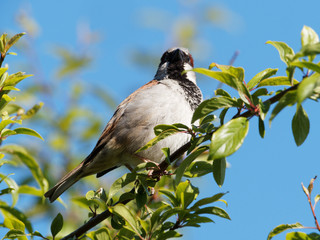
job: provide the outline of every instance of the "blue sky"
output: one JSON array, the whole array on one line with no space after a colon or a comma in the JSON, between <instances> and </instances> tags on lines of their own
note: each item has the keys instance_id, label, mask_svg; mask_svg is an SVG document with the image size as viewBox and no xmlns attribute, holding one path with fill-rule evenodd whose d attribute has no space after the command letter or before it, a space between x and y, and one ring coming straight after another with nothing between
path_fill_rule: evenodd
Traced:
<instances>
[{"instance_id":1,"label":"blue sky","mask_svg":"<svg viewBox=\"0 0 320 240\"><path fill-rule=\"evenodd\" d=\"M160 1L135 0L125 1L95 1L71 0L65 1L15 0L2 2L0 20L0 30L16 32L22 31L14 21L15 14L22 9L27 9L42 28L35 43L40 54L41 64L46 74L50 75L59 63L51 55L50 44L54 43L76 48L76 30L80 22L89 22L91 30L100 32L101 40L93 50L97 59L85 76L90 77L95 85L102 86L106 85L119 102L135 89L152 79L157 67L156 65L150 69L139 67L129 60L132 51L144 51L160 57L163 52L175 43L171 41L174 29L172 24L177 17L192 17L199 19L203 10L210 6L222 8L230 16L228 25L216 25L205 23L197 28L197 38L201 40L199 46L194 51L195 66L206 67L212 62L226 64L237 49L240 53L234 65L245 67L247 80L265 68L279 68L279 75L284 75L285 65L280 61L277 51L271 46L264 43L269 40L284 41L298 52L300 45L300 32L304 24L308 25L320 34L319 17L320 1L310 0L305 3L296 0L286 1L271 0L267 1L245 1L229 0L223 1L189 0L190 4L181 5L181 1L166 0ZM206 239L210 236L220 239L266 239L268 232L279 224L299 222L307 226L313 226L314 222L304 194L301 189L301 181L307 185L311 178L319 174L320 168L318 150L318 137L320 130L318 122L320 116L318 104L310 101L304 104L311 122L310 135L302 146L296 148L291 131L291 121L295 108L287 109L274 120L271 128L267 128L265 139L260 138L257 129L257 119L253 118L250 122L250 130L245 142L238 152L228 158L230 164L224 186L219 190L210 175L195 182L203 189L203 196L208 196L220 191L230 191L225 197L229 205L226 209L233 221L214 219L217 224L205 224L200 229L186 229L183 239ZM149 22L143 22L142 14L159 9L166 13L167 19L154 14L154 20L163 23L161 31L146 27ZM217 84L214 80L201 78L199 85L206 99L210 97ZM320 183L316 182L314 192L319 193ZM280 235L274 239L284 239L284 235Z\"/></svg>"}]
</instances>

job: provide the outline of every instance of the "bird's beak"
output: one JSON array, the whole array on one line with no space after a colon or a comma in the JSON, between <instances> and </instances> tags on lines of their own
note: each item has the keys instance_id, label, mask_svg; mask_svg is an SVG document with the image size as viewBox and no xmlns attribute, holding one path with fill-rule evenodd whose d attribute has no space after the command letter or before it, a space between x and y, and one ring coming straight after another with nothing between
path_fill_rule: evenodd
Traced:
<instances>
[{"instance_id":1,"label":"bird's beak","mask_svg":"<svg viewBox=\"0 0 320 240\"><path fill-rule=\"evenodd\" d=\"M174 49L173 55L172 62L182 61L183 59L183 54L182 50L178 49L176 49L175 51Z\"/></svg>"}]
</instances>

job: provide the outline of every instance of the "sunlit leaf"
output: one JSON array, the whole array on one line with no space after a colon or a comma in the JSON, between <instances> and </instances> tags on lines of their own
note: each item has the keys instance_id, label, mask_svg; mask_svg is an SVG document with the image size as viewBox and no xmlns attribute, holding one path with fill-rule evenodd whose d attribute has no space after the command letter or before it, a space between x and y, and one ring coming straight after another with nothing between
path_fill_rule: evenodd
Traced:
<instances>
[{"instance_id":1,"label":"sunlit leaf","mask_svg":"<svg viewBox=\"0 0 320 240\"><path fill-rule=\"evenodd\" d=\"M304 46L310 44L316 43L319 42L319 37L318 35L311 27L307 26L303 26L303 28L301 32L301 45Z\"/></svg>"},{"instance_id":2,"label":"sunlit leaf","mask_svg":"<svg viewBox=\"0 0 320 240\"><path fill-rule=\"evenodd\" d=\"M141 234L140 227L139 229L138 224L137 217L134 217L134 216L126 206L122 204L117 204L114 206L109 208L112 213L117 215L125 219L125 221L129 224L133 231L134 231L139 235Z\"/></svg>"},{"instance_id":3,"label":"sunlit leaf","mask_svg":"<svg viewBox=\"0 0 320 240\"><path fill-rule=\"evenodd\" d=\"M268 86L280 86L282 85L291 86L291 82L288 77L282 76L278 76L280 77L274 77L265 79L260 82L257 87ZM293 83L295 84L300 83L297 80L293 79Z\"/></svg>"},{"instance_id":4,"label":"sunlit leaf","mask_svg":"<svg viewBox=\"0 0 320 240\"><path fill-rule=\"evenodd\" d=\"M160 141L170 136L179 132L180 132L179 130L175 129L169 129L164 131L163 131L157 136L151 140L144 146L139 149L134 153L137 153L143 151L153 146L159 142Z\"/></svg>"},{"instance_id":5,"label":"sunlit leaf","mask_svg":"<svg viewBox=\"0 0 320 240\"><path fill-rule=\"evenodd\" d=\"M5 217L4 222L5 223L3 223L6 228L10 229L14 229L19 230L23 232L25 231L25 224L21 221L18 219L11 217Z\"/></svg>"},{"instance_id":6,"label":"sunlit leaf","mask_svg":"<svg viewBox=\"0 0 320 240\"><path fill-rule=\"evenodd\" d=\"M296 223L294 224L283 224L278 226L271 231L268 236L267 240L269 240L273 238L275 236L283 232L284 231L291 229L302 228L303 228L303 225L299 224L301 223Z\"/></svg>"},{"instance_id":7,"label":"sunlit leaf","mask_svg":"<svg viewBox=\"0 0 320 240\"><path fill-rule=\"evenodd\" d=\"M320 42L316 42L318 43L314 43L308 44L303 46L299 52L294 56L294 60L302 57L309 56L312 60L314 57L314 55L316 55L320 53Z\"/></svg>"},{"instance_id":8,"label":"sunlit leaf","mask_svg":"<svg viewBox=\"0 0 320 240\"><path fill-rule=\"evenodd\" d=\"M19 195L18 192L18 188L19 188L17 184L13 179L8 176L4 175L1 172L0 175L1 182L4 181L7 185L7 186L13 190L10 192L12 197L12 206L13 208L16 204L18 200Z\"/></svg>"},{"instance_id":9,"label":"sunlit leaf","mask_svg":"<svg viewBox=\"0 0 320 240\"><path fill-rule=\"evenodd\" d=\"M109 190L109 194L108 198L109 200L118 192L125 186L135 181L136 179L136 175L133 173L127 173L115 181L112 185Z\"/></svg>"},{"instance_id":10,"label":"sunlit leaf","mask_svg":"<svg viewBox=\"0 0 320 240\"><path fill-rule=\"evenodd\" d=\"M218 193L211 197L201 199L194 204L191 208L192 209L198 208L198 207L212 203L217 201L227 193Z\"/></svg>"},{"instance_id":11,"label":"sunlit leaf","mask_svg":"<svg viewBox=\"0 0 320 240\"><path fill-rule=\"evenodd\" d=\"M219 128L216 132L213 133L211 141L208 159L217 159L226 157L232 154L239 149L243 142L248 132L249 126L249 121L245 118L241 117L241 118L232 119L227 123Z\"/></svg>"},{"instance_id":12,"label":"sunlit leaf","mask_svg":"<svg viewBox=\"0 0 320 240\"><path fill-rule=\"evenodd\" d=\"M304 79L303 80L299 85L297 91L297 100L298 104L300 104L307 98L313 95L316 88L320 86L320 74L318 73L316 73L312 75L311 76Z\"/></svg>"},{"instance_id":13,"label":"sunlit leaf","mask_svg":"<svg viewBox=\"0 0 320 240\"><path fill-rule=\"evenodd\" d=\"M45 179L41 170L38 164L35 160L23 147L16 145L7 145L0 148L1 153L2 152L11 154L19 158L30 170L35 179L38 183L41 188L44 192L48 190L48 183L46 179Z\"/></svg>"},{"instance_id":14,"label":"sunlit leaf","mask_svg":"<svg viewBox=\"0 0 320 240\"><path fill-rule=\"evenodd\" d=\"M318 73L320 73L320 65L318 64L317 64L310 62L305 62L295 61L290 63L291 66L294 66L302 68L306 68L310 70L314 71Z\"/></svg>"},{"instance_id":15,"label":"sunlit leaf","mask_svg":"<svg viewBox=\"0 0 320 240\"><path fill-rule=\"evenodd\" d=\"M248 89L250 90L256 86L259 83L265 79L266 79L276 74L278 70L279 69L273 69L269 68L260 72L253 77L247 84Z\"/></svg>"},{"instance_id":16,"label":"sunlit leaf","mask_svg":"<svg viewBox=\"0 0 320 240\"><path fill-rule=\"evenodd\" d=\"M227 97L215 97L204 101L198 106L193 115L192 119L192 123L194 123L196 120L201 118L219 109L223 108L227 108L235 106L239 106L238 105L237 101L231 98Z\"/></svg>"},{"instance_id":17,"label":"sunlit leaf","mask_svg":"<svg viewBox=\"0 0 320 240\"><path fill-rule=\"evenodd\" d=\"M0 110L1 110L10 102L15 100L15 98L12 98L6 94L3 94L0 100Z\"/></svg>"},{"instance_id":18,"label":"sunlit leaf","mask_svg":"<svg viewBox=\"0 0 320 240\"><path fill-rule=\"evenodd\" d=\"M38 103L40 104L36 104L24 114L21 117L21 119L28 119L32 117L43 107L44 103L42 102Z\"/></svg>"},{"instance_id":19,"label":"sunlit leaf","mask_svg":"<svg viewBox=\"0 0 320 240\"><path fill-rule=\"evenodd\" d=\"M28 218L24 213L17 209L13 207L8 206L5 202L1 201L0 202L0 207L1 211L5 218L6 217L12 217L12 216L18 219L24 223L28 232L33 232L33 229L31 224Z\"/></svg>"},{"instance_id":20,"label":"sunlit leaf","mask_svg":"<svg viewBox=\"0 0 320 240\"><path fill-rule=\"evenodd\" d=\"M218 207L204 207L206 208L202 208L194 212L197 214L210 214L214 215L227 219L231 220L231 219L226 211Z\"/></svg>"},{"instance_id":21,"label":"sunlit leaf","mask_svg":"<svg viewBox=\"0 0 320 240\"><path fill-rule=\"evenodd\" d=\"M23 134L37 137L41 139L42 140L44 140L41 135L34 130L33 129L21 127L22 128L17 128L13 130L17 133L15 134Z\"/></svg>"},{"instance_id":22,"label":"sunlit leaf","mask_svg":"<svg viewBox=\"0 0 320 240\"><path fill-rule=\"evenodd\" d=\"M34 187L27 185L21 185L20 187L19 185L18 193L21 194L25 194L32 195L40 197L44 196L43 195L43 191L40 189L38 189Z\"/></svg>"},{"instance_id":23,"label":"sunlit leaf","mask_svg":"<svg viewBox=\"0 0 320 240\"><path fill-rule=\"evenodd\" d=\"M23 72L17 72L19 73L12 74L8 77L4 84L4 86L14 86L24 79L30 77L34 75L27 75Z\"/></svg>"},{"instance_id":24,"label":"sunlit leaf","mask_svg":"<svg viewBox=\"0 0 320 240\"><path fill-rule=\"evenodd\" d=\"M26 34L27 33L23 32L15 35L11 38L9 40L5 47L5 51L7 52L22 36Z\"/></svg>"},{"instance_id":25,"label":"sunlit leaf","mask_svg":"<svg viewBox=\"0 0 320 240\"><path fill-rule=\"evenodd\" d=\"M287 45L287 44L283 42L273 41L268 41L265 43L273 45L278 51L281 59L284 62L288 65L292 60L294 56L294 52L292 48Z\"/></svg>"}]
</instances>

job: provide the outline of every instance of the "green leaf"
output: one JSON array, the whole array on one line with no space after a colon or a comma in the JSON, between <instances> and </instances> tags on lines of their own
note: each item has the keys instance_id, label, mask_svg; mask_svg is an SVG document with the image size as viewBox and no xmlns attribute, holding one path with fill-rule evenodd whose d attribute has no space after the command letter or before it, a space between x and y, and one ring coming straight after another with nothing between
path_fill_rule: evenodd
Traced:
<instances>
[{"instance_id":1,"label":"green leaf","mask_svg":"<svg viewBox=\"0 0 320 240\"><path fill-rule=\"evenodd\" d=\"M319 87L320 85L320 75L319 73L315 73L309 77L303 79L301 83L299 85L297 91L297 100L298 104L300 104L307 98L313 95L314 93L315 88Z\"/></svg>"},{"instance_id":2,"label":"green leaf","mask_svg":"<svg viewBox=\"0 0 320 240\"><path fill-rule=\"evenodd\" d=\"M21 221L18 219L11 217L5 217L4 222L4 227L8 228L9 229L21 230L19 231L23 232L25 231L25 224Z\"/></svg>"},{"instance_id":3,"label":"green leaf","mask_svg":"<svg viewBox=\"0 0 320 240\"><path fill-rule=\"evenodd\" d=\"M210 223L214 222L213 220L207 217L206 217L195 215L195 216L187 220L187 223L183 225L184 227L189 226L196 227L200 227L199 223Z\"/></svg>"},{"instance_id":4,"label":"green leaf","mask_svg":"<svg viewBox=\"0 0 320 240\"><path fill-rule=\"evenodd\" d=\"M222 96L226 97L231 98L230 94L224 90L220 88L215 90L215 95L220 96Z\"/></svg>"},{"instance_id":5,"label":"green leaf","mask_svg":"<svg viewBox=\"0 0 320 240\"><path fill-rule=\"evenodd\" d=\"M236 77L229 73L214 71L202 68L194 68L193 71L207 76L215 79L235 89L237 89L237 87L235 83L237 81L236 78Z\"/></svg>"},{"instance_id":6,"label":"green leaf","mask_svg":"<svg viewBox=\"0 0 320 240\"><path fill-rule=\"evenodd\" d=\"M257 74L247 83L247 87L249 90L253 89L256 85L265 79L266 79L276 74L278 70L279 69L273 69L269 68L262 71Z\"/></svg>"},{"instance_id":7,"label":"green leaf","mask_svg":"<svg viewBox=\"0 0 320 240\"><path fill-rule=\"evenodd\" d=\"M317 33L310 27L306 26L303 26L303 28L301 32L301 45L304 46L309 44L313 44L319 42L319 37Z\"/></svg>"},{"instance_id":8,"label":"green leaf","mask_svg":"<svg viewBox=\"0 0 320 240\"><path fill-rule=\"evenodd\" d=\"M37 181L43 192L46 192L48 189L48 183L46 179L44 177L40 167L33 157L22 147L17 145L7 145L0 148L0 152L11 154L17 157L28 167L36 181Z\"/></svg>"},{"instance_id":9,"label":"green leaf","mask_svg":"<svg viewBox=\"0 0 320 240\"><path fill-rule=\"evenodd\" d=\"M34 130L33 129L21 127L22 128L17 128L13 130L17 133L15 134L23 134L37 137L41 139L42 140L44 140L41 135Z\"/></svg>"},{"instance_id":10,"label":"green leaf","mask_svg":"<svg viewBox=\"0 0 320 240\"><path fill-rule=\"evenodd\" d=\"M6 127L11 124L12 124L16 123L21 124L21 120L17 120L7 119L6 120L2 120L0 123L0 131L1 131Z\"/></svg>"},{"instance_id":11,"label":"green leaf","mask_svg":"<svg viewBox=\"0 0 320 240\"><path fill-rule=\"evenodd\" d=\"M168 197L172 205L172 206L176 207L179 206L179 200L171 193L172 192L166 189L160 189L159 192L160 193Z\"/></svg>"},{"instance_id":12,"label":"green leaf","mask_svg":"<svg viewBox=\"0 0 320 240\"><path fill-rule=\"evenodd\" d=\"M26 34L27 33L23 32L18 34L17 34L12 37L8 42L5 47L5 52L6 52L19 40L22 36Z\"/></svg>"},{"instance_id":13,"label":"green leaf","mask_svg":"<svg viewBox=\"0 0 320 240\"><path fill-rule=\"evenodd\" d=\"M108 199L111 200L114 195L118 192L124 187L129 184L134 182L136 179L136 174L132 173L127 173L115 181L112 185L109 190L109 194Z\"/></svg>"},{"instance_id":14,"label":"green leaf","mask_svg":"<svg viewBox=\"0 0 320 240\"><path fill-rule=\"evenodd\" d=\"M160 221L160 214L166 209L171 208L168 205L164 204L163 205L156 209L152 214L150 219L151 225L151 230L155 229L153 228L156 227L157 227L157 225Z\"/></svg>"},{"instance_id":15,"label":"green leaf","mask_svg":"<svg viewBox=\"0 0 320 240\"><path fill-rule=\"evenodd\" d=\"M248 89L247 88L243 83L244 76L244 72L243 68L238 68L231 66L221 65L215 64L215 66L219 68L222 72L214 71L202 68L194 68L193 71L207 76L215 79L237 90L241 99L246 103L249 104L248 99L252 102L251 96Z\"/></svg>"},{"instance_id":16,"label":"green leaf","mask_svg":"<svg viewBox=\"0 0 320 240\"><path fill-rule=\"evenodd\" d=\"M180 182L176 189L175 195L176 193L176 198L180 204L182 208L183 209L187 209L187 208L191 203L191 202L195 200L199 193L199 189L195 187L188 181L188 180L184 182Z\"/></svg>"},{"instance_id":17,"label":"green leaf","mask_svg":"<svg viewBox=\"0 0 320 240\"><path fill-rule=\"evenodd\" d=\"M227 97L213 97L213 98L206 100L201 103L200 104L195 111L192 118L192 122L193 124L196 120L201 118L219 109L223 108L227 108L235 106L239 106L238 105L237 101L231 98Z\"/></svg>"},{"instance_id":18,"label":"green leaf","mask_svg":"<svg viewBox=\"0 0 320 240\"><path fill-rule=\"evenodd\" d=\"M203 208L195 211L196 214L210 214L214 215L227 219L231 220L231 219L226 211L218 207L205 207L207 208Z\"/></svg>"},{"instance_id":19,"label":"green leaf","mask_svg":"<svg viewBox=\"0 0 320 240\"><path fill-rule=\"evenodd\" d=\"M38 189L34 187L27 185L21 185L20 187L19 185L18 193L21 194L27 194L36 196L41 197L43 196L43 191L40 189Z\"/></svg>"},{"instance_id":20,"label":"green leaf","mask_svg":"<svg viewBox=\"0 0 320 240\"><path fill-rule=\"evenodd\" d=\"M141 209L147 202L147 193L142 185L140 185L135 195L136 202L137 208L137 209Z\"/></svg>"},{"instance_id":21,"label":"green leaf","mask_svg":"<svg viewBox=\"0 0 320 240\"><path fill-rule=\"evenodd\" d=\"M320 194L317 194L314 199L315 204L317 204L320 199Z\"/></svg>"},{"instance_id":22,"label":"green leaf","mask_svg":"<svg viewBox=\"0 0 320 240\"><path fill-rule=\"evenodd\" d=\"M194 204L190 209L200 208L198 207L209 204L217 201L223 197L226 193L218 193L211 197L201 199Z\"/></svg>"},{"instance_id":23,"label":"green leaf","mask_svg":"<svg viewBox=\"0 0 320 240\"><path fill-rule=\"evenodd\" d=\"M29 232L33 232L33 229L31 224L26 215L22 212L15 208L9 206L4 202L0 200L0 208L3 216L6 217L14 217L18 219L24 223L28 231Z\"/></svg>"},{"instance_id":24,"label":"green leaf","mask_svg":"<svg viewBox=\"0 0 320 240\"><path fill-rule=\"evenodd\" d=\"M44 239L46 238L42 235L42 234L37 231L35 231L31 233L31 236L35 236L40 237Z\"/></svg>"},{"instance_id":25,"label":"green leaf","mask_svg":"<svg viewBox=\"0 0 320 240\"><path fill-rule=\"evenodd\" d=\"M222 186L224 182L226 169L226 158L220 158L218 159L214 159L213 164L213 176L215 180L219 187L223 187Z\"/></svg>"},{"instance_id":26,"label":"green leaf","mask_svg":"<svg viewBox=\"0 0 320 240\"><path fill-rule=\"evenodd\" d=\"M294 56L293 60L303 57L307 56L310 58L308 59L313 59L315 55L319 54L320 52L320 42L316 42L318 43L308 44L302 47L300 51Z\"/></svg>"},{"instance_id":27,"label":"green leaf","mask_svg":"<svg viewBox=\"0 0 320 240\"><path fill-rule=\"evenodd\" d=\"M320 65L318 64L313 63L311 62L307 62L295 61L290 63L291 66L294 66L302 68L306 68L310 70L314 71L318 73L320 73Z\"/></svg>"},{"instance_id":28,"label":"green leaf","mask_svg":"<svg viewBox=\"0 0 320 240\"><path fill-rule=\"evenodd\" d=\"M265 43L273 45L278 51L281 59L284 62L288 65L292 60L295 54L292 48L287 45L287 44L283 42L273 41L268 41Z\"/></svg>"},{"instance_id":29,"label":"green leaf","mask_svg":"<svg viewBox=\"0 0 320 240\"><path fill-rule=\"evenodd\" d=\"M42 102L38 103L40 104L36 104L24 114L21 117L22 120L31 118L32 117L43 107L44 103Z\"/></svg>"},{"instance_id":30,"label":"green leaf","mask_svg":"<svg viewBox=\"0 0 320 240\"><path fill-rule=\"evenodd\" d=\"M51 233L53 237L53 238L62 230L63 224L63 218L61 214L59 212L52 222L51 225L50 230L51 228Z\"/></svg>"},{"instance_id":31,"label":"green leaf","mask_svg":"<svg viewBox=\"0 0 320 240\"><path fill-rule=\"evenodd\" d=\"M151 140L144 146L137 150L135 153L137 153L147 149L153 146L160 141L170 136L179 132L180 132L179 130L175 129L170 129L163 131L157 136Z\"/></svg>"},{"instance_id":32,"label":"green leaf","mask_svg":"<svg viewBox=\"0 0 320 240\"><path fill-rule=\"evenodd\" d=\"M136 234L140 235L141 233L140 229L138 226L138 222L136 218L125 205L121 204L118 204L114 206L109 208L110 212L119 216L123 218L129 225Z\"/></svg>"},{"instance_id":33,"label":"green leaf","mask_svg":"<svg viewBox=\"0 0 320 240\"><path fill-rule=\"evenodd\" d=\"M3 94L0 100L0 110L1 110L10 102L15 100L15 98L12 98L6 94Z\"/></svg>"},{"instance_id":34,"label":"green leaf","mask_svg":"<svg viewBox=\"0 0 320 240\"><path fill-rule=\"evenodd\" d=\"M243 142L248 132L249 126L249 121L245 118L241 117L241 118L232 119L227 123L219 128L216 132L213 133L211 141L208 159L210 160L222 158L226 157L232 154L239 149Z\"/></svg>"},{"instance_id":35,"label":"green leaf","mask_svg":"<svg viewBox=\"0 0 320 240\"><path fill-rule=\"evenodd\" d=\"M0 192L0 196L3 195L11 193L14 189L12 188L4 188L6 189L1 189Z\"/></svg>"},{"instance_id":36,"label":"green leaf","mask_svg":"<svg viewBox=\"0 0 320 240\"><path fill-rule=\"evenodd\" d=\"M284 231L291 229L299 228L303 228L303 224L302 226L300 223L297 223L293 224L283 224L276 227L269 233L267 240L269 240L273 238L275 236L283 232Z\"/></svg>"},{"instance_id":37,"label":"green leaf","mask_svg":"<svg viewBox=\"0 0 320 240\"><path fill-rule=\"evenodd\" d=\"M188 130L189 128L189 127L183 124L173 124L171 125L161 124L154 127L154 132L156 136L157 136L163 132L169 130L178 130L176 131Z\"/></svg>"},{"instance_id":38,"label":"green leaf","mask_svg":"<svg viewBox=\"0 0 320 240\"><path fill-rule=\"evenodd\" d=\"M159 234L158 238L156 239L166 240L164 239L175 238L182 237L183 235L173 230L170 230L164 233Z\"/></svg>"},{"instance_id":39,"label":"green leaf","mask_svg":"<svg viewBox=\"0 0 320 240\"><path fill-rule=\"evenodd\" d=\"M197 149L189 155L183 161L176 170L175 172L176 176L175 181L175 185L177 185L179 184L184 173L186 168L199 156L205 151L208 149L206 146L204 146Z\"/></svg>"},{"instance_id":40,"label":"green leaf","mask_svg":"<svg viewBox=\"0 0 320 240\"><path fill-rule=\"evenodd\" d=\"M6 73L3 73L0 79L0 87L3 89L1 90L5 90L2 88L5 82L8 77L8 72L4 72Z\"/></svg>"},{"instance_id":41,"label":"green leaf","mask_svg":"<svg viewBox=\"0 0 320 240\"><path fill-rule=\"evenodd\" d=\"M206 160L197 160L193 162L192 162L189 167L185 172L184 176L192 178L197 177L203 176L207 174L212 172L212 163Z\"/></svg>"},{"instance_id":42,"label":"green leaf","mask_svg":"<svg viewBox=\"0 0 320 240\"><path fill-rule=\"evenodd\" d=\"M5 86L7 87L3 87L2 90L5 91L9 91L14 90L15 91L19 91L21 90L17 88L12 86Z\"/></svg>"},{"instance_id":43,"label":"green leaf","mask_svg":"<svg viewBox=\"0 0 320 240\"><path fill-rule=\"evenodd\" d=\"M291 232L286 234L286 240L318 240L320 239L320 235L315 233L309 234L307 234L303 232Z\"/></svg>"},{"instance_id":44,"label":"green leaf","mask_svg":"<svg viewBox=\"0 0 320 240\"><path fill-rule=\"evenodd\" d=\"M0 76L1 76L9 69L6 67L2 67L4 68L0 68Z\"/></svg>"},{"instance_id":45,"label":"green leaf","mask_svg":"<svg viewBox=\"0 0 320 240\"><path fill-rule=\"evenodd\" d=\"M12 74L8 77L4 84L4 86L14 86L26 78L33 76L34 75L27 75L23 72L17 72L19 73Z\"/></svg>"},{"instance_id":46,"label":"green leaf","mask_svg":"<svg viewBox=\"0 0 320 240\"><path fill-rule=\"evenodd\" d=\"M165 221L172 216L178 214L186 213L190 211L186 210L185 210L180 207L176 207L165 211L164 212L161 216L161 217L160 221L163 222ZM165 225L165 224L166 223L162 224ZM164 226L163 227L164 229Z\"/></svg>"},{"instance_id":47,"label":"green leaf","mask_svg":"<svg viewBox=\"0 0 320 240\"><path fill-rule=\"evenodd\" d=\"M93 240L112 240L112 238L109 232L108 228L104 227L101 228L93 232L91 232L88 234L87 234L89 237L92 236Z\"/></svg>"},{"instance_id":48,"label":"green leaf","mask_svg":"<svg viewBox=\"0 0 320 240\"><path fill-rule=\"evenodd\" d=\"M297 91L295 90L296 91L291 91L287 92L284 96L283 95L277 104L274 108L271 114L269 121L269 124L270 126L272 121L285 107L290 106L291 106L296 103L296 99Z\"/></svg>"},{"instance_id":49,"label":"green leaf","mask_svg":"<svg viewBox=\"0 0 320 240\"><path fill-rule=\"evenodd\" d=\"M301 105L297 105L297 110L292 120L292 129L295 141L297 146L299 146L304 142L308 135L309 134L310 124L307 114L304 110Z\"/></svg>"},{"instance_id":50,"label":"green leaf","mask_svg":"<svg viewBox=\"0 0 320 240\"><path fill-rule=\"evenodd\" d=\"M269 110L271 103L270 105L270 101L261 102L263 101L260 98L259 100L259 115L262 120L265 120L265 118Z\"/></svg>"},{"instance_id":51,"label":"green leaf","mask_svg":"<svg viewBox=\"0 0 320 240\"><path fill-rule=\"evenodd\" d=\"M5 181L6 185L13 190L10 192L12 197L12 205L10 206L14 207L16 204L18 200L19 195L18 192L18 188L19 188L17 184L13 179L8 176L4 175L0 173L1 182L4 181Z\"/></svg>"},{"instance_id":52,"label":"green leaf","mask_svg":"<svg viewBox=\"0 0 320 240\"><path fill-rule=\"evenodd\" d=\"M265 133L265 127L264 122L260 117L258 118L259 124L259 133L262 139L263 137L264 139Z\"/></svg>"},{"instance_id":53,"label":"green leaf","mask_svg":"<svg viewBox=\"0 0 320 240\"><path fill-rule=\"evenodd\" d=\"M281 85L291 86L291 82L288 77L284 76L280 76L278 77L274 77L265 79L260 82L257 87L268 86L283 86ZM293 83L295 84L300 83L297 80L293 79Z\"/></svg>"},{"instance_id":54,"label":"green leaf","mask_svg":"<svg viewBox=\"0 0 320 240\"><path fill-rule=\"evenodd\" d=\"M23 231L14 229L10 229L2 239L15 239L24 240L28 240L25 233Z\"/></svg>"}]
</instances>

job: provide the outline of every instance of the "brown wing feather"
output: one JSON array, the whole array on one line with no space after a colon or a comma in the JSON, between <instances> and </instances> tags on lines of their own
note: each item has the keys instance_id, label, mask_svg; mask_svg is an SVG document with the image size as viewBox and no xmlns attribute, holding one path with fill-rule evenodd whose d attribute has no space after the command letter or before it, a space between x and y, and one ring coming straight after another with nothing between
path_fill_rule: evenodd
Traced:
<instances>
[{"instance_id":1,"label":"brown wing feather","mask_svg":"<svg viewBox=\"0 0 320 240\"><path fill-rule=\"evenodd\" d=\"M119 120L122 116L124 112L125 108L126 105L134 99L134 98L138 93L139 92L149 88L160 83L160 82L156 80L152 80L138 89L127 97L124 101L120 103L115 112L103 131L94 149L93 150L87 157L84 161L84 165L88 164L98 153L102 149L112 136L114 132L114 130Z\"/></svg>"}]
</instances>

